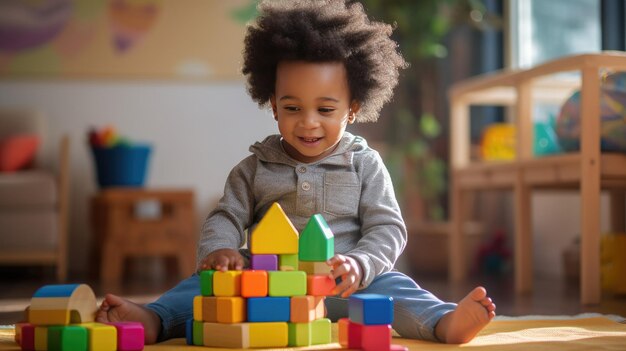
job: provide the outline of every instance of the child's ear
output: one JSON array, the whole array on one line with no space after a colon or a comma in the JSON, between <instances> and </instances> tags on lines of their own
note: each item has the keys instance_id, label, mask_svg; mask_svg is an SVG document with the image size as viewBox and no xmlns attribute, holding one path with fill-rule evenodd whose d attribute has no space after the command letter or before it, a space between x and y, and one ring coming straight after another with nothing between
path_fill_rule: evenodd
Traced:
<instances>
[{"instance_id":1,"label":"child's ear","mask_svg":"<svg viewBox=\"0 0 626 351\"><path fill-rule=\"evenodd\" d=\"M349 115L348 122L351 124L355 122L357 113L360 109L360 105L361 106L359 102L355 100L353 100L350 105L349 111Z\"/></svg>"}]
</instances>

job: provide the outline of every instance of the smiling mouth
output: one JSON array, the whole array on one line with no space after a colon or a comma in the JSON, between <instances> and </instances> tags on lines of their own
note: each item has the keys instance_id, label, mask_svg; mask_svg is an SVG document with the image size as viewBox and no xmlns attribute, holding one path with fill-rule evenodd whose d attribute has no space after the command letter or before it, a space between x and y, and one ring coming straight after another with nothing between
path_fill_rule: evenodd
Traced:
<instances>
[{"instance_id":1,"label":"smiling mouth","mask_svg":"<svg viewBox=\"0 0 626 351\"><path fill-rule=\"evenodd\" d=\"M320 138L312 138L300 137L301 140L307 143L313 143L318 141L322 139Z\"/></svg>"}]
</instances>

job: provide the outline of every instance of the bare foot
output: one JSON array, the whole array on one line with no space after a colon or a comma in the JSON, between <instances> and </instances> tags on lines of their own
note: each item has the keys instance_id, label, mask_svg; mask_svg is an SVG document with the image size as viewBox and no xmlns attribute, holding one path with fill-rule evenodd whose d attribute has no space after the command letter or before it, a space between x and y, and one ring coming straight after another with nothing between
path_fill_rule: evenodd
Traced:
<instances>
[{"instance_id":1,"label":"bare foot","mask_svg":"<svg viewBox=\"0 0 626 351\"><path fill-rule=\"evenodd\" d=\"M482 287L476 287L458 303L457 309L443 316L435 327L435 333L438 339L446 343L453 344L459 344L468 342L473 339L475 335L487 325L495 315L496 306L488 296L486 290Z\"/></svg>"},{"instance_id":2,"label":"bare foot","mask_svg":"<svg viewBox=\"0 0 626 351\"><path fill-rule=\"evenodd\" d=\"M101 323L131 321L143 323L144 328L145 344L153 344L156 342L161 325L160 317L157 314L141 305L137 304L125 299L112 294L107 294L96 314L96 321Z\"/></svg>"}]
</instances>

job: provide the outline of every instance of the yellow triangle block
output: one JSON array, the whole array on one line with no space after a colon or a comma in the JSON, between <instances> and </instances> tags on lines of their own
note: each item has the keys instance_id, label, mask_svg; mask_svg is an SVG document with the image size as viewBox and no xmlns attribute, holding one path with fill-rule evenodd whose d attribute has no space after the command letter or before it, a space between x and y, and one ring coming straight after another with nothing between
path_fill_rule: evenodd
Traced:
<instances>
[{"instance_id":1,"label":"yellow triangle block","mask_svg":"<svg viewBox=\"0 0 626 351\"><path fill-rule=\"evenodd\" d=\"M278 203L274 203L261 220L251 235L251 252L254 254L294 254L298 253L298 232L282 209Z\"/></svg>"}]
</instances>

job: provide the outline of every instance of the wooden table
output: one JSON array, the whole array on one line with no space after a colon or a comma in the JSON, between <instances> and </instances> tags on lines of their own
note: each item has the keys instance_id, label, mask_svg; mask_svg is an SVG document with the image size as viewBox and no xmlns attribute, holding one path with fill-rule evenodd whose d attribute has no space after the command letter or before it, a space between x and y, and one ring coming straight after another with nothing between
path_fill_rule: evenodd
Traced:
<instances>
[{"instance_id":1,"label":"wooden table","mask_svg":"<svg viewBox=\"0 0 626 351\"><path fill-rule=\"evenodd\" d=\"M155 190L135 188L108 188L96 194L91 200L91 214L93 227L96 237L96 252L100 259L100 278L103 286L119 285L123 276L124 260L129 257L153 256L177 258L180 277L185 279L195 271L196 257L196 240L194 199L192 190L169 189Z\"/></svg>"}]
</instances>

